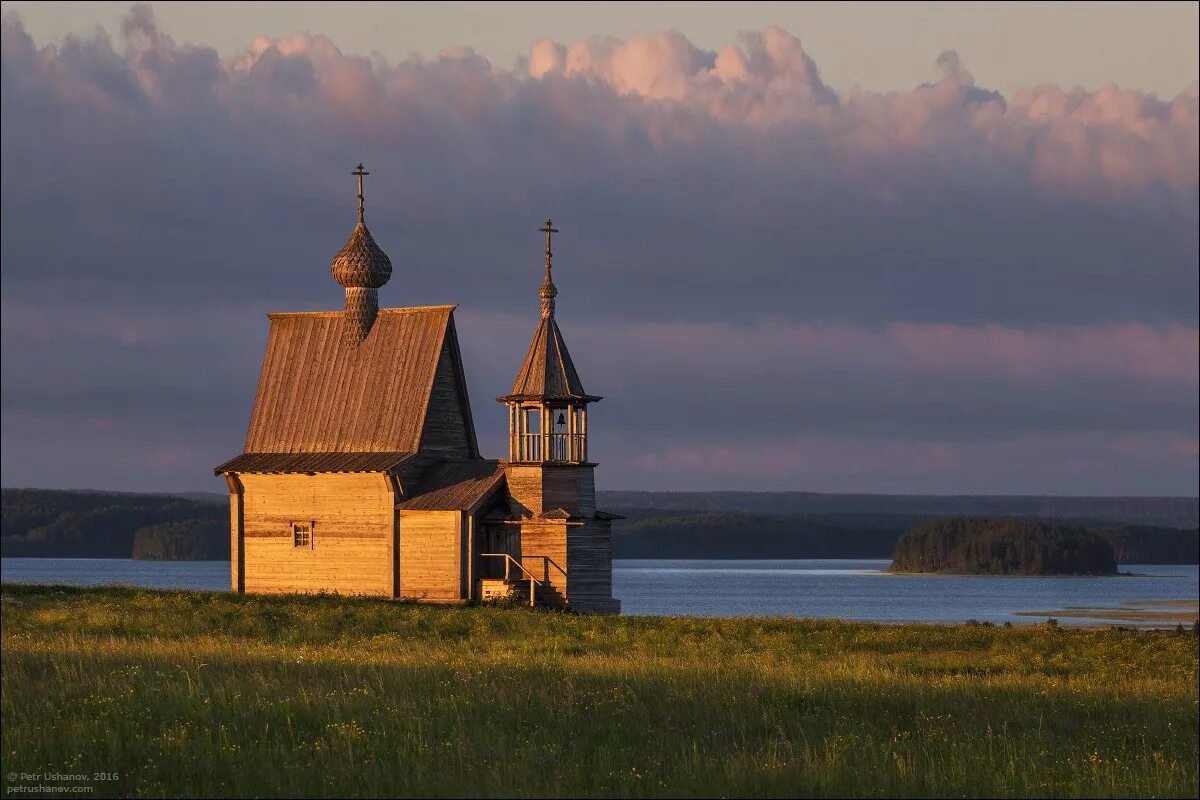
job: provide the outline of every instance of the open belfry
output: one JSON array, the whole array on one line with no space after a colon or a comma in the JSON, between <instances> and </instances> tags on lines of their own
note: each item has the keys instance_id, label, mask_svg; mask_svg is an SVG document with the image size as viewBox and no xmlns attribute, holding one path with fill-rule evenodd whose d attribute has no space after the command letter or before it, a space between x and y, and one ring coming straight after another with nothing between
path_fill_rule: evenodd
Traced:
<instances>
[{"instance_id":1,"label":"open belfry","mask_svg":"<svg viewBox=\"0 0 1200 800\"><path fill-rule=\"evenodd\" d=\"M479 453L454 320L454 305L380 309L377 293L390 279L393 265L366 227L362 178L369 174L358 165L358 221L345 246L332 260L332 276L345 290L345 309L338 311L269 313L270 331L243 452L213 470L226 478L230 493L232 589L237 592L362 594L439 603L461 603L515 595L527 603L593 613L618 613L621 605L612 595L612 515L596 509L594 463L588 457L588 406L602 398L586 393L556 321L551 245L555 227L546 219L544 278L540 287L541 317L510 392L496 399L507 407L509 458L488 460Z\"/></svg>"}]
</instances>

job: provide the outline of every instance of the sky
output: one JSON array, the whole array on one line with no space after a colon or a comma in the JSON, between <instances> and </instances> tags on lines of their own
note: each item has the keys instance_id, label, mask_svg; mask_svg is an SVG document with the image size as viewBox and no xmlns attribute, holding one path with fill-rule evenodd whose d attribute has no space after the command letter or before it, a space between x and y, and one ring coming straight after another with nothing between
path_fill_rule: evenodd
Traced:
<instances>
[{"instance_id":1,"label":"sky","mask_svg":"<svg viewBox=\"0 0 1200 800\"><path fill-rule=\"evenodd\" d=\"M419 3L170 2L154 6L158 23L179 40L211 47L226 58L240 54L254 34L281 39L299 31L328 36L343 53L367 56L377 53L394 63L418 54L429 59L448 47L467 46L500 68L511 68L528 55L529 43L546 38L565 43L595 37L627 38L665 31L678 31L697 47L716 51L742 33L776 25L800 37L821 68L823 82L841 93L857 86L874 91L909 89L934 77L933 60L942 50L955 49L982 84L1007 95L1019 88L1049 82L1067 88L1096 89L1110 82L1171 97L1196 78L1200 49L1195 32L1200 22L1200 5L1186 2L1073 3L983 3L617 2L531 2ZM95 29L119 30L129 2L0 2L4 9L19 13L34 41L44 42Z\"/></svg>"},{"instance_id":2,"label":"sky","mask_svg":"<svg viewBox=\"0 0 1200 800\"><path fill-rule=\"evenodd\" d=\"M395 265L382 306L459 303L456 318L482 450L500 456L507 414L491 399L507 391L537 322L543 219L554 216L558 319L587 390L605 397L589 420L600 489L754 489L915 493L1195 495L1200 477L1200 202L1196 6L1016 6L703 4L632 7L471 7L295 4L281 12L254 4L93 5L5 3L0 56L0 389L2 485L161 491L221 490L210 468L241 451L271 311L340 308L343 299L328 266L355 224L354 164L366 163L368 225Z\"/></svg>"}]
</instances>

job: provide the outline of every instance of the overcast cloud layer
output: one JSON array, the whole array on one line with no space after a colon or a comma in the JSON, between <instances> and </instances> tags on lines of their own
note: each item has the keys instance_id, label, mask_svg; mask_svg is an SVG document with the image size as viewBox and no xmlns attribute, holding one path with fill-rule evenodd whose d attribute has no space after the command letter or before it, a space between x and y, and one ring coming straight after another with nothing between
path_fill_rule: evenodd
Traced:
<instances>
[{"instance_id":1,"label":"overcast cloud layer","mask_svg":"<svg viewBox=\"0 0 1200 800\"><path fill-rule=\"evenodd\" d=\"M931 82L904 93L831 92L797 38L777 27L746 35L715 53L670 32L621 41L535 42L519 70L500 69L467 50L393 65L346 55L320 35L255 41L236 59L171 40L139 6L120 31L38 48L15 17L3 20L2 82L3 484L161 490L214 488L211 466L240 451L266 335L265 311L341 307L328 265L354 225L354 163L367 163L367 222L395 265L380 302L390 306L454 302L482 448L499 456L506 414L490 399L506 391L535 326L541 263L538 223L551 213L562 232L555 245L560 322L588 391L605 396L592 421L601 488L737 488L915 492L1197 494L1198 468L1198 88L1194 82L1169 99L1107 85L1094 93L1042 85L1004 97L977 85L954 53L931 54Z\"/></svg>"}]
</instances>

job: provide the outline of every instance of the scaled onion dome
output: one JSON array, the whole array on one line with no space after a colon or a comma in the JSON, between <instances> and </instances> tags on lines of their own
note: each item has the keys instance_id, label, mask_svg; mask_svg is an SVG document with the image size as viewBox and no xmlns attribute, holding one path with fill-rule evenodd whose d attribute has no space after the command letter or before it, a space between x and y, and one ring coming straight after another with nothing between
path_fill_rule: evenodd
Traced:
<instances>
[{"instance_id":1,"label":"scaled onion dome","mask_svg":"<svg viewBox=\"0 0 1200 800\"><path fill-rule=\"evenodd\" d=\"M392 266L389 258L374 240L364 222L360 220L345 245L334 258L331 265L331 271L334 279L344 288L365 288L378 289L387 283L390 278Z\"/></svg>"},{"instance_id":2,"label":"scaled onion dome","mask_svg":"<svg viewBox=\"0 0 1200 800\"><path fill-rule=\"evenodd\" d=\"M338 284L345 288L344 341L348 346L356 346L365 340L370 331L378 311L378 289L390 279L392 269L390 259L376 243L365 225L364 200L362 186L362 177L367 174L360 163L355 174L359 179L359 195L358 222L348 241L331 262L331 273Z\"/></svg>"}]
</instances>

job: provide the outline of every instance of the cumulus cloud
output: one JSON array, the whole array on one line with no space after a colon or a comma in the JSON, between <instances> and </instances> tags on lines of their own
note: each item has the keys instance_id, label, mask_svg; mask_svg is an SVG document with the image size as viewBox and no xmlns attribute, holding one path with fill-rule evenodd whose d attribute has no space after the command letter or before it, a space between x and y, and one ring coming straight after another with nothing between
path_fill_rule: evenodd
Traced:
<instances>
[{"instance_id":1,"label":"cumulus cloud","mask_svg":"<svg viewBox=\"0 0 1200 800\"><path fill-rule=\"evenodd\" d=\"M3 314L4 483L68 481L46 438L64 430L82 458L70 483L188 487L240 442L264 334L262 310L339 306L326 264L347 236L355 202L349 167L367 162L367 220L397 269L381 300L388 305L458 302L480 429L496 445L501 417L480 400L503 392L531 330L539 263L536 223L551 212L564 231L556 248L563 324L587 381L608 397L600 412L613 433L602 453L614 470L660 486L719 485L737 471L679 471L673 484L667 454L725 452L724 464L774 463L814 442L883 442L949 480L964 467L938 461L927 442L998 454L997 492L1022 456L1044 460L1048 440L1064 450L1046 469L1046 492L1117 486L1121 451L1095 444L1141 437L1161 460L1127 485L1140 491L1194 491L1196 435L1199 92L1194 82L1171 99L1108 85L1096 91L1037 85L1005 97L978 85L956 53L930 54L935 81L907 91L833 93L798 37L772 26L709 52L672 31L619 40L535 41L519 69L501 69L464 47L397 63L347 54L318 33L255 39L231 58L175 39L158 27L148 6L135 6L121 30L37 45L14 15L5 15L0 43ZM863 473L844 472L847 491L899 480L863 455ZM780 465L758 485L798 489L810 473ZM119 429L128 466L103 472ZM138 473L138 447L163 454L155 471ZM656 455L624 449L652 441Z\"/></svg>"}]
</instances>

